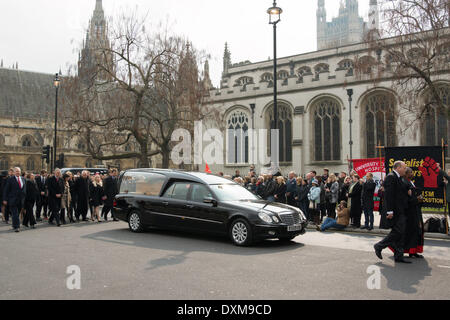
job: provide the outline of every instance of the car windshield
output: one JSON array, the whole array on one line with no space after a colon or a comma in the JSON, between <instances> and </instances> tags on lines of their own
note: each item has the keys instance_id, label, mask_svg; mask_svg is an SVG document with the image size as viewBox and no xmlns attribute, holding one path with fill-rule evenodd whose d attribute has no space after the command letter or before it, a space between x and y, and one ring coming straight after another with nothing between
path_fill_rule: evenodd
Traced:
<instances>
[{"instance_id":1,"label":"car windshield","mask_svg":"<svg viewBox=\"0 0 450 320\"><path fill-rule=\"evenodd\" d=\"M213 191L219 201L230 201L251 200L257 200L258 197L246 189L236 184L222 184L220 185L210 185L211 190Z\"/></svg>"}]
</instances>

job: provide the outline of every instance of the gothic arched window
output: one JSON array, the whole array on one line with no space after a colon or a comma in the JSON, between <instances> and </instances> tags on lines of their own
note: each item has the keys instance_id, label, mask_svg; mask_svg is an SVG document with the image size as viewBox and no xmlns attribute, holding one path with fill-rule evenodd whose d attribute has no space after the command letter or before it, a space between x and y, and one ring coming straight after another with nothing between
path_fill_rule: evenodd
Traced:
<instances>
[{"instance_id":1,"label":"gothic arched window","mask_svg":"<svg viewBox=\"0 0 450 320\"><path fill-rule=\"evenodd\" d=\"M293 133L293 117L292 108L287 105L282 103L278 103L278 118L279 140L279 162L292 162L292 155ZM267 141L270 151L271 143L271 133L270 129L272 129L275 127L274 110L273 105L267 110L266 117L266 124L268 131L269 136Z\"/></svg>"},{"instance_id":2,"label":"gothic arched window","mask_svg":"<svg viewBox=\"0 0 450 320\"><path fill-rule=\"evenodd\" d=\"M35 170L35 160L31 157L27 159L27 163L26 165L27 171L29 171L34 172Z\"/></svg>"},{"instance_id":3,"label":"gothic arched window","mask_svg":"<svg viewBox=\"0 0 450 320\"><path fill-rule=\"evenodd\" d=\"M325 72L329 72L329 65L324 63L323 63L316 65L314 68L316 74L324 73Z\"/></svg>"},{"instance_id":4,"label":"gothic arched window","mask_svg":"<svg viewBox=\"0 0 450 320\"><path fill-rule=\"evenodd\" d=\"M299 77L302 77L308 75L312 75L311 68L306 66L304 66L298 69L298 73Z\"/></svg>"},{"instance_id":5,"label":"gothic arched window","mask_svg":"<svg viewBox=\"0 0 450 320\"><path fill-rule=\"evenodd\" d=\"M9 162L7 158L0 158L0 170L4 171L5 170L9 170Z\"/></svg>"},{"instance_id":6,"label":"gothic arched window","mask_svg":"<svg viewBox=\"0 0 450 320\"><path fill-rule=\"evenodd\" d=\"M227 159L229 164L239 164L248 163L249 159L249 140L248 136L249 124L249 117L244 111L240 110L236 110L228 116L227 125Z\"/></svg>"},{"instance_id":7,"label":"gothic arched window","mask_svg":"<svg viewBox=\"0 0 450 320\"><path fill-rule=\"evenodd\" d=\"M387 147L394 147L396 143L395 105L395 99L392 94L381 92L380 92L369 95L363 102L364 117L364 121L366 124L366 153L368 158L374 158L379 156L376 148L378 144ZM384 150L382 150L383 154L384 157Z\"/></svg>"},{"instance_id":8,"label":"gothic arched window","mask_svg":"<svg viewBox=\"0 0 450 320\"><path fill-rule=\"evenodd\" d=\"M353 68L354 64L352 60L348 59L344 59L338 63L338 66L339 70L347 70Z\"/></svg>"},{"instance_id":9,"label":"gothic arched window","mask_svg":"<svg viewBox=\"0 0 450 320\"><path fill-rule=\"evenodd\" d=\"M432 103L433 99L431 98L429 93L426 94L427 103L429 103L428 110L425 111L424 121L423 125L424 125L423 131L424 135L423 141L425 146L440 146L443 138L445 142L448 142L448 113L448 108L450 105L450 93L449 86L445 85L437 87L442 103L446 108L440 108L436 103ZM448 156L448 150L447 153Z\"/></svg>"},{"instance_id":10,"label":"gothic arched window","mask_svg":"<svg viewBox=\"0 0 450 320\"><path fill-rule=\"evenodd\" d=\"M261 81L259 82L268 82L273 81L273 74L271 73L264 73L261 77Z\"/></svg>"},{"instance_id":11,"label":"gothic arched window","mask_svg":"<svg viewBox=\"0 0 450 320\"><path fill-rule=\"evenodd\" d=\"M31 147L33 145L32 138L29 136L24 136L22 139L22 147Z\"/></svg>"},{"instance_id":12,"label":"gothic arched window","mask_svg":"<svg viewBox=\"0 0 450 320\"><path fill-rule=\"evenodd\" d=\"M313 121L314 143L314 161L337 161L341 160L341 109L338 102L336 100L329 98L323 98L314 104L312 109Z\"/></svg>"},{"instance_id":13,"label":"gothic arched window","mask_svg":"<svg viewBox=\"0 0 450 320\"><path fill-rule=\"evenodd\" d=\"M77 145L77 149L80 151L86 151L87 148L86 145L83 140L79 140Z\"/></svg>"},{"instance_id":14,"label":"gothic arched window","mask_svg":"<svg viewBox=\"0 0 450 320\"><path fill-rule=\"evenodd\" d=\"M289 76L289 72L285 70L282 70L278 72L278 79L279 79L283 80L288 78Z\"/></svg>"},{"instance_id":15,"label":"gothic arched window","mask_svg":"<svg viewBox=\"0 0 450 320\"><path fill-rule=\"evenodd\" d=\"M243 76L245 77L242 77L236 80L235 85L237 86L241 86L249 84L253 84L254 83L253 78L247 76Z\"/></svg>"}]
</instances>

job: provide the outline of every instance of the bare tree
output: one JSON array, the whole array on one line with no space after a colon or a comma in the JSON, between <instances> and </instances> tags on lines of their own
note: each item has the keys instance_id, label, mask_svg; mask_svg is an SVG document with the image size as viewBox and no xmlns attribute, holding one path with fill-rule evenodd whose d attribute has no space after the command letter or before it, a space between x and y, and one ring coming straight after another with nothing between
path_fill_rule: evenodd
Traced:
<instances>
[{"instance_id":1,"label":"bare tree","mask_svg":"<svg viewBox=\"0 0 450 320\"><path fill-rule=\"evenodd\" d=\"M369 45L370 57L364 60L358 59L354 62L357 75L370 74L375 83L388 79L392 79L392 86L400 98L401 109L410 116L413 115L410 125L428 114L430 107L445 108L438 86L439 80L443 78L450 68L450 47L449 12L450 6L448 0L382 0L381 4L383 21L381 30L374 30L367 34L367 41Z\"/></svg>"},{"instance_id":2,"label":"bare tree","mask_svg":"<svg viewBox=\"0 0 450 320\"><path fill-rule=\"evenodd\" d=\"M170 154L172 149L171 138L173 131L182 126L190 128L195 120L201 120L207 113L207 109L202 107L202 99L206 95L200 79L197 63L201 58L201 53L193 48L186 39L172 34L160 24L153 33L146 30L155 30L149 27L147 17L141 17L136 11L130 14L125 13L120 15L110 29L110 45L100 45L95 50L95 62L90 69L84 68L84 74L67 79L66 102L66 122L70 124L72 130L81 136L87 142L87 149L94 159L102 160L139 158L141 167L148 167L150 163L149 159L154 156L160 154L162 158L162 166L167 169L170 164ZM123 150L128 143L136 144L137 149L133 152Z\"/></svg>"}]
</instances>

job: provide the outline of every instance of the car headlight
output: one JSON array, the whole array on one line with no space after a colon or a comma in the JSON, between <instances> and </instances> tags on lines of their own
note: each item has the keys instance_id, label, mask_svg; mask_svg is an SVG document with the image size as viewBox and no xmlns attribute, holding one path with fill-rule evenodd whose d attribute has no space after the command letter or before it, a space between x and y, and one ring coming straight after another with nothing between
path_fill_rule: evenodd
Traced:
<instances>
[{"instance_id":1,"label":"car headlight","mask_svg":"<svg viewBox=\"0 0 450 320\"><path fill-rule=\"evenodd\" d=\"M302 220L306 220L306 217L302 210L301 210L297 208L296 209L297 211L302 219Z\"/></svg>"},{"instance_id":2,"label":"car headlight","mask_svg":"<svg viewBox=\"0 0 450 320\"><path fill-rule=\"evenodd\" d=\"M272 223L272 219L270 215L263 211L260 211L258 215L260 219L267 223Z\"/></svg>"},{"instance_id":3,"label":"car headlight","mask_svg":"<svg viewBox=\"0 0 450 320\"><path fill-rule=\"evenodd\" d=\"M272 216L272 220L276 223L280 223L280 219L276 216Z\"/></svg>"}]
</instances>

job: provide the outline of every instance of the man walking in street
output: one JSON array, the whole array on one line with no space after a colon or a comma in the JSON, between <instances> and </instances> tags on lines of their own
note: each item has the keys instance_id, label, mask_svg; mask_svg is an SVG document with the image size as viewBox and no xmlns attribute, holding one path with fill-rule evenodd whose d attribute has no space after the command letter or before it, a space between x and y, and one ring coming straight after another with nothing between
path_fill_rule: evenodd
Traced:
<instances>
[{"instance_id":1,"label":"man walking in street","mask_svg":"<svg viewBox=\"0 0 450 320\"><path fill-rule=\"evenodd\" d=\"M409 261L404 260L404 247L403 249L406 231L406 210L408 203L408 191L405 184L402 179L405 175L407 167L405 163L401 161L397 161L394 165L393 171L386 178L384 185L385 192L384 205L384 209L387 213L387 219L392 226L392 232L385 238L374 246L375 252L378 258L383 259L381 252L388 247L392 248L395 253L395 263L412 263Z\"/></svg>"},{"instance_id":2,"label":"man walking in street","mask_svg":"<svg viewBox=\"0 0 450 320\"><path fill-rule=\"evenodd\" d=\"M118 173L117 169L112 169L108 178L105 179L104 184L104 191L106 198L102 212L102 216L103 216L105 221L109 220L108 219L108 213L111 211L113 218L114 221L118 221L114 216L112 211L113 207L113 203L116 195L119 193L118 190L117 177Z\"/></svg>"},{"instance_id":3,"label":"man walking in street","mask_svg":"<svg viewBox=\"0 0 450 320\"><path fill-rule=\"evenodd\" d=\"M42 221L41 216L41 211L43 208L43 215L44 219L48 219L47 212L48 204L47 183L48 176L46 171L42 170L40 176L36 178L36 183L38 187L39 191L39 197L36 204L36 221Z\"/></svg>"},{"instance_id":4,"label":"man walking in street","mask_svg":"<svg viewBox=\"0 0 450 320\"><path fill-rule=\"evenodd\" d=\"M64 192L63 183L60 169L56 169L53 176L48 179L48 193L49 205L51 213L51 216L49 220L49 224L53 224L53 220L56 219L57 226L60 227L61 225L60 217L61 205L62 196Z\"/></svg>"},{"instance_id":5,"label":"man walking in street","mask_svg":"<svg viewBox=\"0 0 450 320\"><path fill-rule=\"evenodd\" d=\"M78 223L81 215L83 221L87 222L87 214L89 206L89 197L90 193L89 186L89 179L90 173L86 170L82 172L82 176L77 179L74 184L75 190L77 197L77 206L75 216L76 214L76 220Z\"/></svg>"},{"instance_id":6,"label":"man walking in street","mask_svg":"<svg viewBox=\"0 0 450 320\"><path fill-rule=\"evenodd\" d=\"M19 214L23 207L26 193L26 188L25 179L22 177L20 168L14 168L14 176L11 176L7 181L3 191L3 206L9 206L9 209L12 215L13 228L15 232L20 232L20 219Z\"/></svg>"}]
</instances>

